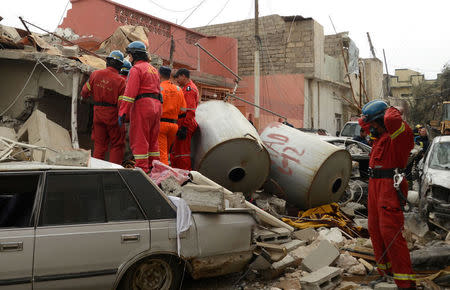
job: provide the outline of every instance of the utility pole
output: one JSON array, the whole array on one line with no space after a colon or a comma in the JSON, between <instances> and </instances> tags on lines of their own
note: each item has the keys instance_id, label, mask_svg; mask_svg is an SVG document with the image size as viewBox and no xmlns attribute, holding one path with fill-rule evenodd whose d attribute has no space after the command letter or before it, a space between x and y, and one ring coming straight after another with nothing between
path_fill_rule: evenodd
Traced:
<instances>
[{"instance_id":1,"label":"utility pole","mask_svg":"<svg viewBox=\"0 0 450 290\"><path fill-rule=\"evenodd\" d=\"M383 53L385 66L386 70L387 77L386 80L387 96L388 98L391 94L390 87L390 76L388 71L388 67L385 54L385 50L383 48Z\"/></svg>"},{"instance_id":2,"label":"utility pole","mask_svg":"<svg viewBox=\"0 0 450 290\"><path fill-rule=\"evenodd\" d=\"M370 48L373 58L376 58L375 52L370 36L369 32L367 32L367 35Z\"/></svg>"},{"instance_id":3,"label":"utility pole","mask_svg":"<svg viewBox=\"0 0 450 290\"><path fill-rule=\"evenodd\" d=\"M255 0L255 34L256 48L254 54L254 101L256 106L254 108L254 123L256 128L259 129L260 127L260 108L259 110L260 102L260 48L259 25L259 5L258 0Z\"/></svg>"},{"instance_id":4,"label":"utility pole","mask_svg":"<svg viewBox=\"0 0 450 290\"><path fill-rule=\"evenodd\" d=\"M173 68L174 54L175 47L175 43L173 37L173 35L171 35L170 51L169 54L169 67L172 68Z\"/></svg>"}]
</instances>

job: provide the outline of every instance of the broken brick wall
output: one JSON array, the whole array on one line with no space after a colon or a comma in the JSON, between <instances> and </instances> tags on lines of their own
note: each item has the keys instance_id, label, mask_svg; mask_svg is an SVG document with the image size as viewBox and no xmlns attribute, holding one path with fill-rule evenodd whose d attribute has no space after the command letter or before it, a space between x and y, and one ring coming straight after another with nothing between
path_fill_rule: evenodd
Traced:
<instances>
[{"instance_id":1,"label":"broken brick wall","mask_svg":"<svg viewBox=\"0 0 450 290\"><path fill-rule=\"evenodd\" d=\"M321 40L315 37L315 34L323 34L323 27L312 19L305 19L299 16L296 20L274 14L269 16L261 17L259 21L259 33L262 46L260 54L261 74L293 73L312 74L321 60L319 55L320 43L314 43ZM226 36L237 38L239 50L238 54L239 70L239 75L243 76L252 75L254 70L254 52L257 46L257 42L254 35L254 19L195 28L195 30L208 35Z\"/></svg>"}]
</instances>

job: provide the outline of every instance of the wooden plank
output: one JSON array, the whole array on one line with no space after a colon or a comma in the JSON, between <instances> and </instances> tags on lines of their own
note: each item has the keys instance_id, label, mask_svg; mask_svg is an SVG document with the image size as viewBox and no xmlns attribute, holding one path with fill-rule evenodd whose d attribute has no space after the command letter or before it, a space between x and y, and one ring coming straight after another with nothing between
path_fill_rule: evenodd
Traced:
<instances>
[{"instance_id":1,"label":"wooden plank","mask_svg":"<svg viewBox=\"0 0 450 290\"><path fill-rule=\"evenodd\" d=\"M341 253L345 253L346 251L351 255L354 257L359 258L366 259L364 260L369 260L375 262L376 262L376 260L374 256L372 256L365 254L358 253L349 251L350 250L341 250Z\"/></svg>"}]
</instances>

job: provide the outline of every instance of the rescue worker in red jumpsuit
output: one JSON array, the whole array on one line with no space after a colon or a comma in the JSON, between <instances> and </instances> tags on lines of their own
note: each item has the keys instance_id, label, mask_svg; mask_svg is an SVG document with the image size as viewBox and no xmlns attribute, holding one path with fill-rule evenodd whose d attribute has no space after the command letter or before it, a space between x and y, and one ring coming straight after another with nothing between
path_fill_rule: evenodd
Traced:
<instances>
[{"instance_id":1,"label":"rescue worker in red jumpsuit","mask_svg":"<svg viewBox=\"0 0 450 290\"><path fill-rule=\"evenodd\" d=\"M120 75L126 80L127 80L129 72L130 68L131 70L132 65L128 60L124 59L123 64L123 65L120 71Z\"/></svg>"},{"instance_id":2,"label":"rescue worker in red jumpsuit","mask_svg":"<svg viewBox=\"0 0 450 290\"><path fill-rule=\"evenodd\" d=\"M147 173L151 170L153 160L159 160L160 152L159 154L158 138L160 122L162 98L160 94L160 82L158 72L150 63L145 44L140 41L134 41L128 45L127 51L130 55L130 60L133 65L129 73L124 95L119 97L119 125L122 125L128 117L130 121L129 137L131 150L135 159L135 165L141 168Z\"/></svg>"},{"instance_id":3,"label":"rescue worker in red jumpsuit","mask_svg":"<svg viewBox=\"0 0 450 290\"><path fill-rule=\"evenodd\" d=\"M397 108L389 107L383 100L373 100L365 105L362 110L362 117L358 122L365 131L375 137L370 155L369 168L368 227L377 263L377 268L381 276L392 275L399 289L415 289L415 277L413 273L407 244L402 234L404 219L402 208L405 202L408 190L407 179L403 179L398 192L394 187L394 179L395 171L401 171L406 167L409 154L414 145L412 129L402 119L401 113Z\"/></svg>"},{"instance_id":4,"label":"rescue worker in red jumpsuit","mask_svg":"<svg viewBox=\"0 0 450 290\"><path fill-rule=\"evenodd\" d=\"M164 101L162 111L160 129L158 138L160 151L160 161L169 166L168 157L169 151L175 140L178 129L177 120L178 122L178 115L182 113L182 108L186 107L185 99L182 90L170 80L171 73L171 69L165 66L161 66L158 71L160 76L161 84L161 92Z\"/></svg>"},{"instance_id":5,"label":"rescue worker in red jumpsuit","mask_svg":"<svg viewBox=\"0 0 450 290\"><path fill-rule=\"evenodd\" d=\"M125 80L118 74L123 64L123 54L117 50L111 52L107 59L107 68L95 71L91 74L89 79L82 88L81 97L85 99L92 95L94 100L94 113L92 138L94 141L94 148L93 157L104 160L107 151L110 146L109 159L111 163L122 164L124 152L125 134L124 128L121 128L118 124L118 110L117 105L119 96L123 94L125 89Z\"/></svg>"},{"instance_id":6,"label":"rescue worker in red jumpsuit","mask_svg":"<svg viewBox=\"0 0 450 290\"><path fill-rule=\"evenodd\" d=\"M181 86L185 99L187 107L182 109L187 112L180 115L178 121L178 128L177 137L173 146L171 156L171 163L172 167L188 170L191 170L191 161L190 157L191 147L191 138L198 126L198 125L195 119L195 111L198 105L199 99L199 95L197 87L190 78L190 74L189 70L182 68L177 71L174 76L175 81Z\"/></svg>"}]
</instances>

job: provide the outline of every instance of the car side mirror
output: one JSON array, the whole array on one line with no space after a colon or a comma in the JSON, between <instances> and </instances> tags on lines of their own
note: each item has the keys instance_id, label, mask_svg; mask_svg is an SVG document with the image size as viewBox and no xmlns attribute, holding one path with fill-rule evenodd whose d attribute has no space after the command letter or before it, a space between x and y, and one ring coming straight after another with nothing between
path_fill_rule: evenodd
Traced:
<instances>
[{"instance_id":1,"label":"car side mirror","mask_svg":"<svg viewBox=\"0 0 450 290\"><path fill-rule=\"evenodd\" d=\"M336 131L336 136L339 137L340 136L340 132L338 131Z\"/></svg>"}]
</instances>

